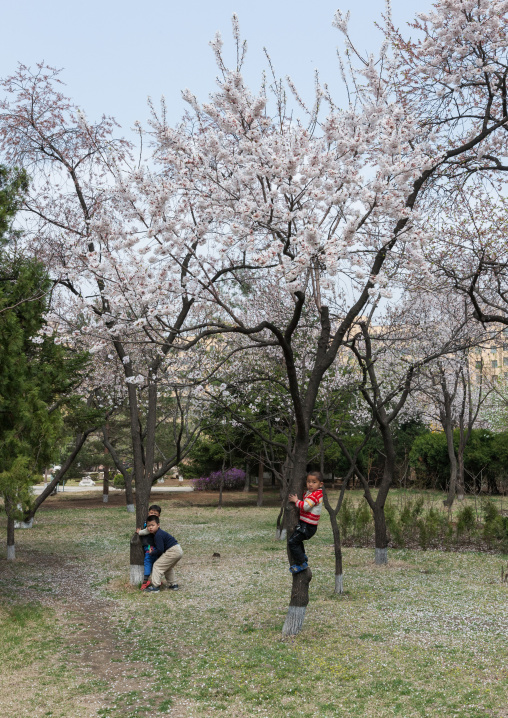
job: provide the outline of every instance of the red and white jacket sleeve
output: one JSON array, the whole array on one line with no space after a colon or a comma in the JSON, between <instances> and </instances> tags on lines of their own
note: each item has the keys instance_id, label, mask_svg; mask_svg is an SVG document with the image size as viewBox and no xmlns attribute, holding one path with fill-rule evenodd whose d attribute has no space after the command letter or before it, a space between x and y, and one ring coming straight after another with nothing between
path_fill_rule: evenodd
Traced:
<instances>
[{"instance_id":1,"label":"red and white jacket sleeve","mask_svg":"<svg viewBox=\"0 0 508 718\"><path fill-rule=\"evenodd\" d=\"M305 494L303 500L296 502L296 506L300 509L300 520L310 524L316 525L318 524L321 512L323 500L323 494L321 489L311 492Z\"/></svg>"}]
</instances>

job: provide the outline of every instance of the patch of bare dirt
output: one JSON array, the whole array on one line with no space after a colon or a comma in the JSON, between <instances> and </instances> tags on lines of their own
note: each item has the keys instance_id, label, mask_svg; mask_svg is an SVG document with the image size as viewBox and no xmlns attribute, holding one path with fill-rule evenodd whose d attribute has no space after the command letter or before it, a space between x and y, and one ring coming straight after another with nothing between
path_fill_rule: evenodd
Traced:
<instances>
[{"instance_id":1,"label":"patch of bare dirt","mask_svg":"<svg viewBox=\"0 0 508 718\"><path fill-rule=\"evenodd\" d=\"M85 495L68 494L62 493L48 497L38 511L51 510L74 509L99 509L106 510L110 507L125 507L125 497L120 494L110 494L108 503L104 504L102 500L102 495L96 492ZM152 494L152 500L162 506L171 503L172 507L217 506L218 500L218 493L210 492L174 492L176 493ZM257 497L255 493L233 492L224 492L223 508L238 507L250 507L255 506ZM278 507L280 503L279 492L268 492L264 498L264 507Z\"/></svg>"},{"instance_id":2,"label":"patch of bare dirt","mask_svg":"<svg viewBox=\"0 0 508 718\"><path fill-rule=\"evenodd\" d=\"M138 690L146 683L140 676L146 668L146 664L129 660L128 651L114 629L119 610L119 604L102 596L93 588L94 576L84 571L82 565L74 560L32 551L28 552L18 551L20 559L15 562L0 561L0 589L22 584L22 588L17 594L17 599L24 603L39 603L55 611L62 636L71 654L69 660L78 679L86 685L87 681L102 681L102 689L115 694ZM94 713L107 705L107 700L97 696L89 697L94 706ZM76 704L81 700L76 696Z\"/></svg>"}]
</instances>

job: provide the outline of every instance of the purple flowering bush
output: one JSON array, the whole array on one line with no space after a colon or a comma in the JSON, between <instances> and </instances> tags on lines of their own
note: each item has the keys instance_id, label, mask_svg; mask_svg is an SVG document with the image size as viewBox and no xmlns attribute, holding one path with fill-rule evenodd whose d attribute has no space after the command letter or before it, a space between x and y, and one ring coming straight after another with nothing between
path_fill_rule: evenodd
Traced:
<instances>
[{"instance_id":1,"label":"purple flowering bush","mask_svg":"<svg viewBox=\"0 0 508 718\"><path fill-rule=\"evenodd\" d=\"M246 473L241 469L233 467L224 471L224 477L223 490L240 490L244 487ZM197 478L192 481L195 490L200 491L217 491L220 489L221 477L221 470L212 472L209 476Z\"/></svg>"}]
</instances>

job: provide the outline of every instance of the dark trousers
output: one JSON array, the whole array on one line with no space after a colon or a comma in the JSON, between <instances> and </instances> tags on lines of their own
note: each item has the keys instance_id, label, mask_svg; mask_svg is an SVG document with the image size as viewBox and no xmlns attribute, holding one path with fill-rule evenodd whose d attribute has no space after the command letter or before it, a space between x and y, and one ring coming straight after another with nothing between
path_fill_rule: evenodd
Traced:
<instances>
[{"instance_id":1,"label":"dark trousers","mask_svg":"<svg viewBox=\"0 0 508 718\"><path fill-rule=\"evenodd\" d=\"M317 530L317 525L313 525L300 520L295 530L289 539L288 545L295 564L302 565L306 560L304 549L303 542L312 538Z\"/></svg>"}]
</instances>

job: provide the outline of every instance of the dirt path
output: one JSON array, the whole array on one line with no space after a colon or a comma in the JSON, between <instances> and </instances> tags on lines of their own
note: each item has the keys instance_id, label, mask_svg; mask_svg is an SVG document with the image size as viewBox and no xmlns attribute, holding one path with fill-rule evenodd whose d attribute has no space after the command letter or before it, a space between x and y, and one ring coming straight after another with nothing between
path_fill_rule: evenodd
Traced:
<instances>
[{"instance_id":1,"label":"dirt path","mask_svg":"<svg viewBox=\"0 0 508 718\"><path fill-rule=\"evenodd\" d=\"M85 696L76 695L76 708L80 708L79 715L96 716L99 709L109 707L112 696L138 690L146 683L139 677L146 668L145 664L129 660L128 652L115 628L123 610L119 602L102 596L94 586L94 575L83 570L83 565L75 559L46 554L36 551L29 552L18 549L18 560L14 563L0 560L0 592L9 594L9 587L20 584L23 588L16 594L16 601L25 604L39 604L55 611L59 631L66 645L67 663L77 677L79 685L86 688L87 681L101 687L97 692L93 690ZM87 712L82 712L84 702ZM12 603L12 598L7 598L8 602Z\"/></svg>"}]
</instances>

